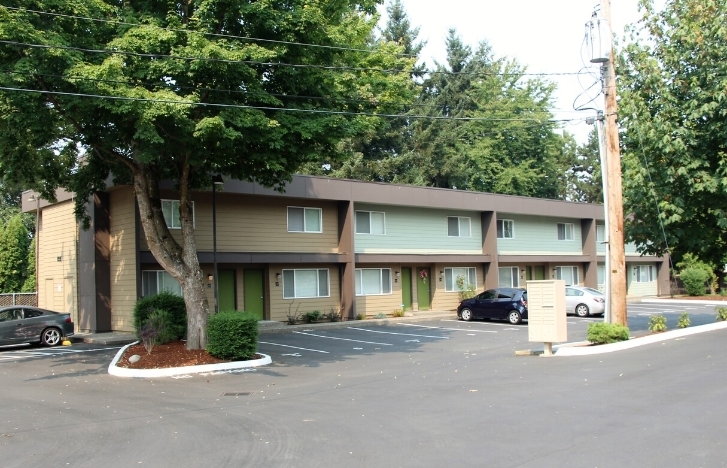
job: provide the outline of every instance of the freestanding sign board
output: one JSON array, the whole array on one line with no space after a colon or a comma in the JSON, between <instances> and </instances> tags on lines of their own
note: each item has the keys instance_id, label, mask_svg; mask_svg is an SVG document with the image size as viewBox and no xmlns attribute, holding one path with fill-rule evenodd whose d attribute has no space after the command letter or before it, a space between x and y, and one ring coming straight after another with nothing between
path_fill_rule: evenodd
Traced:
<instances>
[{"instance_id":1,"label":"freestanding sign board","mask_svg":"<svg viewBox=\"0 0 727 468\"><path fill-rule=\"evenodd\" d=\"M527 281L528 307L528 333L530 342L543 342L545 346L544 356L552 356L552 342L567 342L567 329L565 295L565 280L541 280L539 281Z\"/></svg>"}]
</instances>

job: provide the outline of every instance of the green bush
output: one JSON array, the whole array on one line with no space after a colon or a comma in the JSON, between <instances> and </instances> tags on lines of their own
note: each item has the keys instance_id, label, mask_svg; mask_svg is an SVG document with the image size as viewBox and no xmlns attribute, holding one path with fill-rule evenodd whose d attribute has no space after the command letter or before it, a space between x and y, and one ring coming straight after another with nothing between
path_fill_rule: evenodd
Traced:
<instances>
[{"instance_id":1,"label":"green bush","mask_svg":"<svg viewBox=\"0 0 727 468\"><path fill-rule=\"evenodd\" d=\"M653 332L659 333L667 330L667 322L666 318L662 315L652 315L649 320L648 329Z\"/></svg>"},{"instance_id":2,"label":"green bush","mask_svg":"<svg viewBox=\"0 0 727 468\"><path fill-rule=\"evenodd\" d=\"M159 294L145 297L137 301L133 313L134 325L137 335L141 338L140 332L143 326L154 311L159 310L167 311L168 315L165 325L166 333L171 337L169 341L182 339L186 336L187 326L187 319L185 303L183 298L169 292L164 291Z\"/></svg>"},{"instance_id":3,"label":"green bush","mask_svg":"<svg viewBox=\"0 0 727 468\"><path fill-rule=\"evenodd\" d=\"M405 316L405 312L404 309L397 309L393 311L392 316L393 317L403 317Z\"/></svg>"},{"instance_id":4,"label":"green bush","mask_svg":"<svg viewBox=\"0 0 727 468\"><path fill-rule=\"evenodd\" d=\"M141 328L139 333L139 337L148 353L150 355L154 346L168 343L176 338L171 335L169 330L170 316L169 312L160 309L156 309L151 312Z\"/></svg>"},{"instance_id":5,"label":"green bush","mask_svg":"<svg viewBox=\"0 0 727 468\"><path fill-rule=\"evenodd\" d=\"M629 329L623 325L607 323L597 322L595 323L590 323L587 332L587 340L594 344L602 344L613 343L621 341L625 341L629 339Z\"/></svg>"},{"instance_id":6,"label":"green bush","mask_svg":"<svg viewBox=\"0 0 727 468\"><path fill-rule=\"evenodd\" d=\"M387 314L382 312L375 315L376 320L377 319L385 319L387 318Z\"/></svg>"},{"instance_id":7,"label":"green bush","mask_svg":"<svg viewBox=\"0 0 727 468\"><path fill-rule=\"evenodd\" d=\"M355 320L364 320L366 319L366 315L361 313L359 313L355 315Z\"/></svg>"},{"instance_id":8,"label":"green bush","mask_svg":"<svg viewBox=\"0 0 727 468\"><path fill-rule=\"evenodd\" d=\"M207 350L209 354L220 359L231 360L245 360L253 358L257 352L258 328L258 318L253 314L234 311L226 311L210 316L207 329L208 342Z\"/></svg>"},{"instance_id":9,"label":"green bush","mask_svg":"<svg viewBox=\"0 0 727 468\"><path fill-rule=\"evenodd\" d=\"M680 328L686 328L690 326L690 318L687 312L683 312L680 316L677 323L677 327Z\"/></svg>"},{"instance_id":10,"label":"green bush","mask_svg":"<svg viewBox=\"0 0 727 468\"><path fill-rule=\"evenodd\" d=\"M704 270L695 268L689 268L682 271L679 276L683 283L688 295L693 296L700 296L705 294L706 287L706 283L708 279L708 275Z\"/></svg>"},{"instance_id":11,"label":"green bush","mask_svg":"<svg viewBox=\"0 0 727 468\"><path fill-rule=\"evenodd\" d=\"M727 321L727 308L721 307L720 307L716 309L717 314L716 317L716 321Z\"/></svg>"},{"instance_id":12,"label":"green bush","mask_svg":"<svg viewBox=\"0 0 727 468\"><path fill-rule=\"evenodd\" d=\"M313 311L307 312L303 314L302 318L305 323L315 323L319 322L322 318L322 314L319 310L315 310Z\"/></svg>"}]
</instances>

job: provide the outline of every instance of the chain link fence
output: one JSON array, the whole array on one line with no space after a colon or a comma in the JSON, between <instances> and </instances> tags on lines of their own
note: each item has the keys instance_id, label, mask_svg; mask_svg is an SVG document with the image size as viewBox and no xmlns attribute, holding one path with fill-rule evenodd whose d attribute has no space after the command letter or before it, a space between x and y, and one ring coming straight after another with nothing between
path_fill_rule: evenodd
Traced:
<instances>
[{"instance_id":1,"label":"chain link fence","mask_svg":"<svg viewBox=\"0 0 727 468\"><path fill-rule=\"evenodd\" d=\"M37 295L36 291L31 293L6 293L0 294L0 307L12 306L16 305L37 307Z\"/></svg>"}]
</instances>

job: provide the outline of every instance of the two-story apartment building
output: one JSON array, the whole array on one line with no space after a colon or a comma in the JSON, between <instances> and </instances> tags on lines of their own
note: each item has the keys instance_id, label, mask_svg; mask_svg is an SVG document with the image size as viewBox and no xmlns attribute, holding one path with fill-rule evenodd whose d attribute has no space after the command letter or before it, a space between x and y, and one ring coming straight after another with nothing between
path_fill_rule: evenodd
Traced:
<instances>
[{"instance_id":1,"label":"two-story apartment building","mask_svg":"<svg viewBox=\"0 0 727 468\"><path fill-rule=\"evenodd\" d=\"M340 311L345 318L391 312L399 308L450 310L458 306L460 289L471 283L478 291L499 286L524 286L528 279L563 278L567 283L598 287L605 282L603 206L514 196L295 175L283 194L251 183L229 180L215 195L215 217L212 191L194 192L194 218L198 256L205 275L210 304L214 304L214 261L216 257L220 310L247 310L266 320L285 321L289 315L311 311ZM113 186L87 203L93 226L84 231L73 215L73 195L59 190L57 203L29 201L32 192L23 193L23 212L38 212L38 306L71 313L78 328L85 331L132 330L132 309L138 298L165 289L181 292L178 284L159 266L145 243L132 187ZM639 256L631 246L627 246L628 295L642 296L668 294L668 265L663 258ZM163 190L163 211L173 235L179 235L178 202L172 189Z\"/></svg>"}]
</instances>

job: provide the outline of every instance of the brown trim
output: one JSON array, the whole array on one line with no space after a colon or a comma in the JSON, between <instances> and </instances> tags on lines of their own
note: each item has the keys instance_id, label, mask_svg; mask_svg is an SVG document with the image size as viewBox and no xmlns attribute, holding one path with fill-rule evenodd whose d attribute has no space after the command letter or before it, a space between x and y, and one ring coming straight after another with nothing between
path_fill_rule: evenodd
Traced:
<instances>
[{"instance_id":1,"label":"brown trim","mask_svg":"<svg viewBox=\"0 0 727 468\"><path fill-rule=\"evenodd\" d=\"M217 251L217 264L255 264L280 263L344 263L346 256L335 253L270 253L248 252L221 252ZM157 262L153 255L150 251L139 251L139 264L156 264ZM213 263L213 252L198 252L198 258L200 263Z\"/></svg>"},{"instance_id":2,"label":"brown trim","mask_svg":"<svg viewBox=\"0 0 727 468\"><path fill-rule=\"evenodd\" d=\"M582 219L581 222L582 244L582 253L591 260L584 263L584 285L588 287L597 288L598 284L597 271L597 256L596 233L596 221L593 219Z\"/></svg>"},{"instance_id":3,"label":"brown trim","mask_svg":"<svg viewBox=\"0 0 727 468\"><path fill-rule=\"evenodd\" d=\"M504 255L499 257L499 263L525 263L529 264L546 263L586 263L591 261L590 257L579 255Z\"/></svg>"},{"instance_id":4,"label":"brown trim","mask_svg":"<svg viewBox=\"0 0 727 468\"><path fill-rule=\"evenodd\" d=\"M499 286L499 276L498 265L499 263L497 237L497 211L486 211L481 214L481 230L483 238L483 253L490 256L491 259L489 263L483 265L484 277L484 285L485 289L495 288Z\"/></svg>"},{"instance_id":5,"label":"brown trim","mask_svg":"<svg viewBox=\"0 0 727 468\"><path fill-rule=\"evenodd\" d=\"M440 255L434 254L355 254L356 264L361 263L378 263L382 264L393 263L414 263L427 265L437 263L490 263L490 255L472 254L444 254Z\"/></svg>"},{"instance_id":6,"label":"brown trim","mask_svg":"<svg viewBox=\"0 0 727 468\"><path fill-rule=\"evenodd\" d=\"M342 201L338 203L338 223L339 243L338 248L340 257L345 262L339 269L340 299L341 317L353 320L356 314L355 279L355 266L354 241L355 237L354 232L354 204L349 201Z\"/></svg>"}]
</instances>

